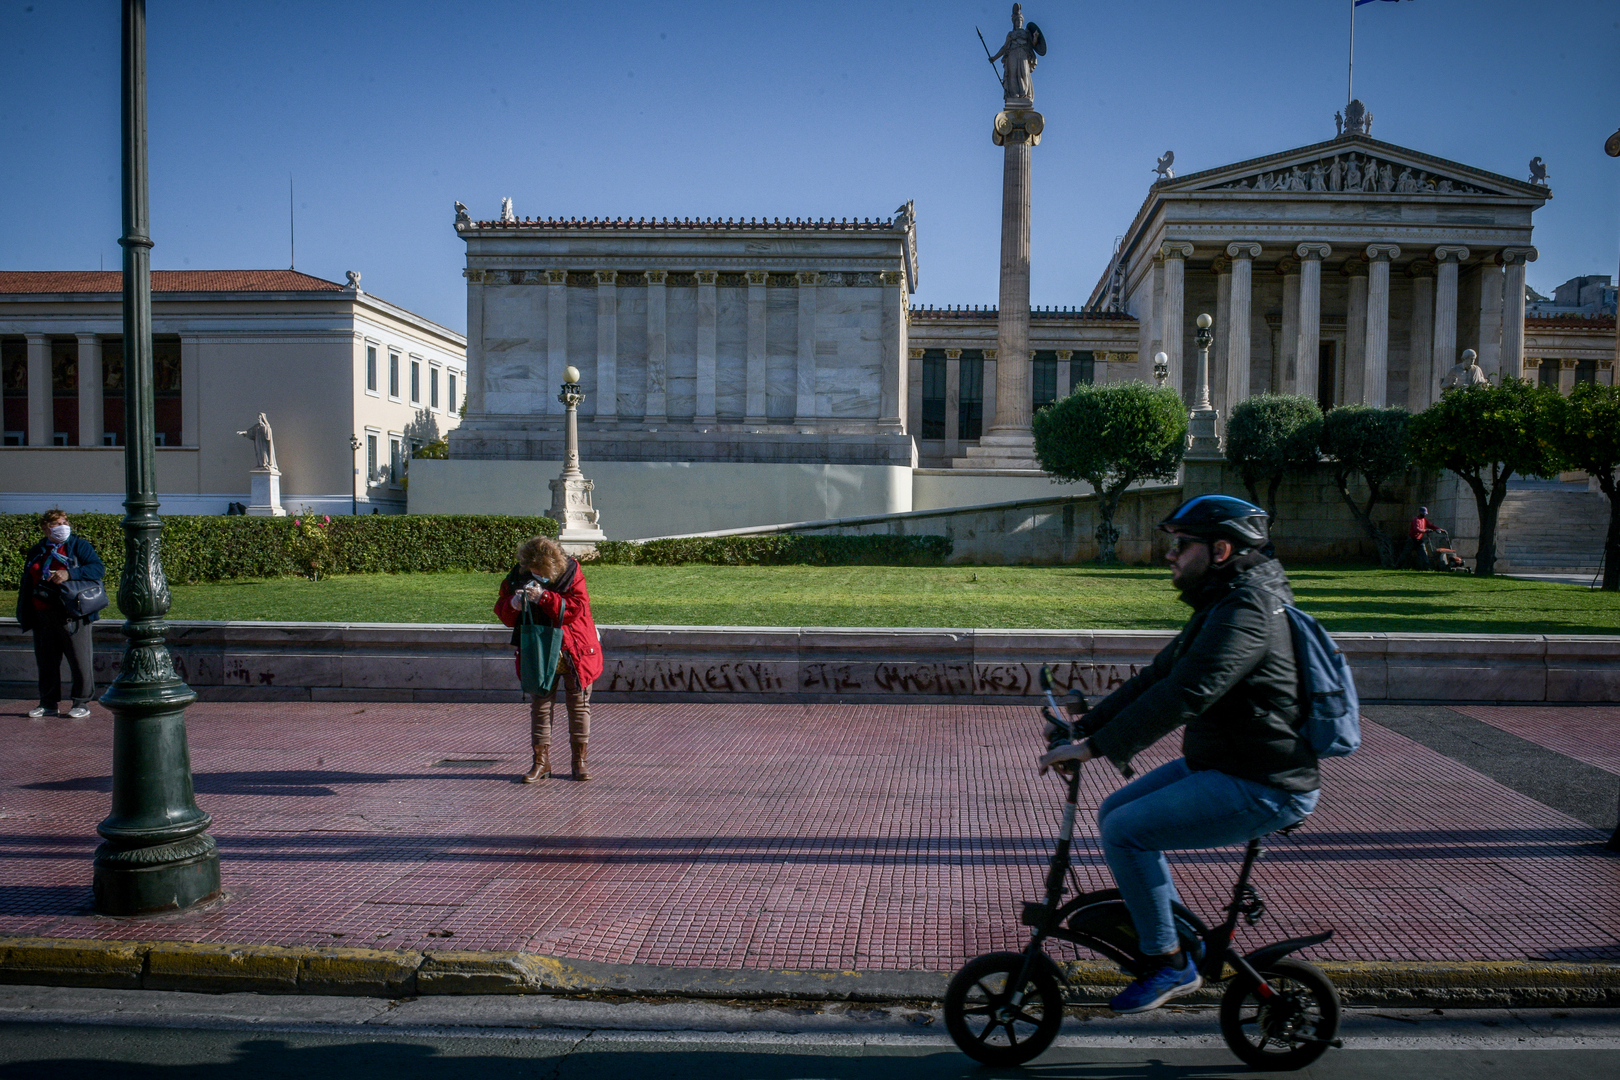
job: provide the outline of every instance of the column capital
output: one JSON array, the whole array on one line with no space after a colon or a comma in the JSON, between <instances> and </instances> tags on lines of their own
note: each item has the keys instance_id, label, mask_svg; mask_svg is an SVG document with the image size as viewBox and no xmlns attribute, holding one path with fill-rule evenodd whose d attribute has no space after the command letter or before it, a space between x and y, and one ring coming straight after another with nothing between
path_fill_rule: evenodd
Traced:
<instances>
[{"instance_id":1,"label":"column capital","mask_svg":"<svg viewBox=\"0 0 1620 1080\"><path fill-rule=\"evenodd\" d=\"M1072 360L1073 350L1067 350L1061 349L1056 351L1056 356L1059 361L1067 362Z\"/></svg>"},{"instance_id":2,"label":"column capital","mask_svg":"<svg viewBox=\"0 0 1620 1080\"><path fill-rule=\"evenodd\" d=\"M648 285L665 285L667 282L668 271L663 269L650 269L645 272Z\"/></svg>"},{"instance_id":3,"label":"column capital","mask_svg":"<svg viewBox=\"0 0 1620 1080\"><path fill-rule=\"evenodd\" d=\"M1301 260L1314 260L1319 261L1331 255L1332 249L1330 244L1310 242L1298 244L1295 249L1295 255Z\"/></svg>"},{"instance_id":4,"label":"column capital","mask_svg":"<svg viewBox=\"0 0 1620 1080\"><path fill-rule=\"evenodd\" d=\"M1346 259L1340 268L1340 273L1346 277L1366 277L1369 272L1369 266L1365 257L1359 253L1354 253Z\"/></svg>"},{"instance_id":5,"label":"column capital","mask_svg":"<svg viewBox=\"0 0 1620 1080\"><path fill-rule=\"evenodd\" d=\"M882 271L879 275L882 284L886 286L898 286L903 284L904 277L901 271Z\"/></svg>"},{"instance_id":6,"label":"column capital","mask_svg":"<svg viewBox=\"0 0 1620 1080\"><path fill-rule=\"evenodd\" d=\"M29 345L40 345L47 344L50 339L50 335L42 332L25 332L25 336L26 340Z\"/></svg>"},{"instance_id":7,"label":"column capital","mask_svg":"<svg viewBox=\"0 0 1620 1080\"><path fill-rule=\"evenodd\" d=\"M996 348L988 348L982 350L982 355L985 360L997 361L998 351Z\"/></svg>"},{"instance_id":8,"label":"column capital","mask_svg":"<svg viewBox=\"0 0 1620 1080\"><path fill-rule=\"evenodd\" d=\"M1400 256L1401 250L1397 244L1370 244L1365 249L1365 254L1369 262L1390 261Z\"/></svg>"},{"instance_id":9,"label":"column capital","mask_svg":"<svg viewBox=\"0 0 1620 1080\"><path fill-rule=\"evenodd\" d=\"M909 357L913 360L919 360L924 358L925 349L920 348L909 348Z\"/></svg>"},{"instance_id":10,"label":"column capital","mask_svg":"<svg viewBox=\"0 0 1620 1080\"><path fill-rule=\"evenodd\" d=\"M1540 252L1534 247L1518 247L1516 248L1505 248L1498 252L1495 258L1496 264L1504 267L1517 263L1521 264L1536 261Z\"/></svg>"},{"instance_id":11,"label":"column capital","mask_svg":"<svg viewBox=\"0 0 1620 1080\"><path fill-rule=\"evenodd\" d=\"M1419 257L1409 264L1406 269L1407 275L1414 279L1434 277L1437 271L1437 265L1432 259Z\"/></svg>"},{"instance_id":12,"label":"column capital","mask_svg":"<svg viewBox=\"0 0 1620 1080\"><path fill-rule=\"evenodd\" d=\"M767 284L768 276L768 271L762 270L750 270L746 272L748 284L752 286L763 286Z\"/></svg>"},{"instance_id":13,"label":"column capital","mask_svg":"<svg viewBox=\"0 0 1620 1080\"><path fill-rule=\"evenodd\" d=\"M610 269L599 269L594 272L596 281L598 285L614 285L616 282L618 271Z\"/></svg>"},{"instance_id":14,"label":"column capital","mask_svg":"<svg viewBox=\"0 0 1620 1080\"><path fill-rule=\"evenodd\" d=\"M1191 242L1178 240L1162 242L1156 257L1161 260L1176 259L1184 260L1191 257L1194 252L1194 246Z\"/></svg>"},{"instance_id":15,"label":"column capital","mask_svg":"<svg viewBox=\"0 0 1620 1080\"><path fill-rule=\"evenodd\" d=\"M1576 370L1579 365L1579 361L1575 359L1569 359L1565 358L1560 360L1560 365L1563 370Z\"/></svg>"},{"instance_id":16,"label":"column capital","mask_svg":"<svg viewBox=\"0 0 1620 1080\"><path fill-rule=\"evenodd\" d=\"M1237 241L1227 245L1225 254L1234 259L1254 259L1260 256L1262 248L1258 242L1248 241Z\"/></svg>"},{"instance_id":17,"label":"column capital","mask_svg":"<svg viewBox=\"0 0 1620 1080\"><path fill-rule=\"evenodd\" d=\"M1299 260L1291 255L1282 257L1278 262L1275 269L1278 274L1283 276L1298 275L1300 268L1300 264Z\"/></svg>"},{"instance_id":18,"label":"column capital","mask_svg":"<svg viewBox=\"0 0 1620 1080\"><path fill-rule=\"evenodd\" d=\"M1433 257L1437 263L1458 262L1466 261L1470 255L1470 250L1465 246L1437 246L1433 252Z\"/></svg>"},{"instance_id":19,"label":"column capital","mask_svg":"<svg viewBox=\"0 0 1620 1080\"><path fill-rule=\"evenodd\" d=\"M694 271L694 277L698 285L703 286L712 286L717 284L718 271L714 270L699 269Z\"/></svg>"},{"instance_id":20,"label":"column capital","mask_svg":"<svg viewBox=\"0 0 1620 1080\"><path fill-rule=\"evenodd\" d=\"M84 344L88 343L93 344L98 341L100 335L93 332L79 332L75 334L80 344Z\"/></svg>"},{"instance_id":21,"label":"column capital","mask_svg":"<svg viewBox=\"0 0 1620 1080\"><path fill-rule=\"evenodd\" d=\"M551 269L546 271L547 283L554 285L566 285L567 281L567 271L564 269Z\"/></svg>"},{"instance_id":22,"label":"column capital","mask_svg":"<svg viewBox=\"0 0 1620 1080\"><path fill-rule=\"evenodd\" d=\"M796 272L795 276L797 281L800 286L815 286L819 285L820 275L819 271L811 270L801 270Z\"/></svg>"},{"instance_id":23,"label":"column capital","mask_svg":"<svg viewBox=\"0 0 1620 1080\"><path fill-rule=\"evenodd\" d=\"M468 268L463 270L464 276L470 284L483 284L485 277L485 271L481 269L476 269Z\"/></svg>"},{"instance_id":24,"label":"column capital","mask_svg":"<svg viewBox=\"0 0 1620 1080\"><path fill-rule=\"evenodd\" d=\"M1218 275L1230 275L1232 266L1232 259L1225 255L1218 255L1213 258L1212 267L1213 271Z\"/></svg>"},{"instance_id":25,"label":"column capital","mask_svg":"<svg viewBox=\"0 0 1620 1080\"><path fill-rule=\"evenodd\" d=\"M948 348L944 350L945 355L948 360L959 360L962 354L963 350L959 348Z\"/></svg>"}]
</instances>

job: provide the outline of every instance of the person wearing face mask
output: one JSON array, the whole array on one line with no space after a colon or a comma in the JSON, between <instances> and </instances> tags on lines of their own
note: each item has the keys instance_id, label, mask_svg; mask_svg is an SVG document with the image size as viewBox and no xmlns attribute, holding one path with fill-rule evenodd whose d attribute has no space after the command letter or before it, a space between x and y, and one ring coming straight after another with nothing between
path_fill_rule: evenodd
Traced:
<instances>
[{"instance_id":1,"label":"person wearing face mask","mask_svg":"<svg viewBox=\"0 0 1620 1080\"><path fill-rule=\"evenodd\" d=\"M60 665L65 657L71 674L71 706L66 715L77 719L89 716L88 702L95 696L92 660L92 627L100 613L75 619L63 605L61 585L70 580L104 580L104 564L91 543L73 533L66 513L56 508L41 515L40 526L43 537L26 555L15 615L22 629L33 632L39 687L39 705L28 714L35 719L56 712L61 698Z\"/></svg>"},{"instance_id":2,"label":"person wearing face mask","mask_svg":"<svg viewBox=\"0 0 1620 1080\"><path fill-rule=\"evenodd\" d=\"M1105 756L1129 779L1133 757L1183 725L1182 757L1138 777L1103 800L1097 813L1102 850L1131 916L1144 952L1163 961L1112 1001L1115 1012L1142 1012L1201 987L1201 976L1180 949L1170 910L1178 898L1163 851L1234 845L1298 823L1316 808L1320 783L1316 755L1305 732L1292 633L1284 605L1294 600L1286 576L1270 542L1266 511L1240 498L1211 494L1187 501L1158 526L1175 538L1168 554L1172 584L1194 612L1184 629L1146 667L1077 721L1085 736L1048 752L1039 762L1042 769Z\"/></svg>"}]
</instances>

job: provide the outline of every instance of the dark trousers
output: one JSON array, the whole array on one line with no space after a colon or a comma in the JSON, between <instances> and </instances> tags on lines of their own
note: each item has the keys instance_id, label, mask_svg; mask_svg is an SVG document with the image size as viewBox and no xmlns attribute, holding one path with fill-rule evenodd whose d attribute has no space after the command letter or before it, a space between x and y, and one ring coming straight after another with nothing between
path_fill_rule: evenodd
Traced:
<instances>
[{"instance_id":1,"label":"dark trousers","mask_svg":"<svg viewBox=\"0 0 1620 1080\"><path fill-rule=\"evenodd\" d=\"M33 626L34 647L38 672L40 705L54 709L61 699L60 665L63 658L67 660L71 676L71 698L74 706L83 705L94 697L92 634L93 623L86 620L59 621L44 619Z\"/></svg>"}]
</instances>

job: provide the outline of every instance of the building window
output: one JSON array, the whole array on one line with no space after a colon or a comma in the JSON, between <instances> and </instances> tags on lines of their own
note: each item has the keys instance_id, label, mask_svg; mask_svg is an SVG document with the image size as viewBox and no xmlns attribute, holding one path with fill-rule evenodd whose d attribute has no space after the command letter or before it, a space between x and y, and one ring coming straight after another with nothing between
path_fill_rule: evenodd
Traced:
<instances>
[{"instance_id":1,"label":"building window","mask_svg":"<svg viewBox=\"0 0 1620 1080\"><path fill-rule=\"evenodd\" d=\"M28 380L26 342L22 339L0 341L0 390L3 394L3 416L4 444L10 446L25 446L28 421Z\"/></svg>"},{"instance_id":2,"label":"building window","mask_svg":"<svg viewBox=\"0 0 1620 1080\"><path fill-rule=\"evenodd\" d=\"M945 439L945 427L947 386L947 362L942 350L926 350L922 360L922 408L920 437L924 439Z\"/></svg>"},{"instance_id":3,"label":"building window","mask_svg":"<svg viewBox=\"0 0 1620 1080\"><path fill-rule=\"evenodd\" d=\"M1596 383L1597 361L1593 359L1578 360L1575 372L1575 383Z\"/></svg>"},{"instance_id":4,"label":"building window","mask_svg":"<svg viewBox=\"0 0 1620 1080\"><path fill-rule=\"evenodd\" d=\"M366 381L365 388L368 392L376 393L378 389L377 351L376 346L367 344L366 349Z\"/></svg>"},{"instance_id":5,"label":"building window","mask_svg":"<svg viewBox=\"0 0 1620 1080\"><path fill-rule=\"evenodd\" d=\"M1083 384L1093 384L1095 376L1095 354L1090 351L1075 351L1070 362L1070 386L1072 391L1073 387Z\"/></svg>"},{"instance_id":6,"label":"building window","mask_svg":"<svg viewBox=\"0 0 1620 1080\"><path fill-rule=\"evenodd\" d=\"M960 361L959 376L960 381L958 435L959 440L978 440L982 433L984 368L982 351L964 351Z\"/></svg>"},{"instance_id":7,"label":"building window","mask_svg":"<svg viewBox=\"0 0 1620 1080\"><path fill-rule=\"evenodd\" d=\"M389 475L389 482L397 486L405 474L403 445L402 436L390 434L389 439L390 458Z\"/></svg>"},{"instance_id":8,"label":"building window","mask_svg":"<svg viewBox=\"0 0 1620 1080\"><path fill-rule=\"evenodd\" d=\"M1537 374L1537 382L1542 387L1558 388L1560 363L1560 359L1544 359L1539 362Z\"/></svg>"},{"instance_id":9,"label":"building window","mask_svg":"<svg viewBox=\"0 0 1620 1080\"><path fill-rule=\"evenodd\" d=\"M375 483L378 479L378 435L369 432L366 437L366 474L368 483Z\"/></svg>"},{"instance_id":10,"label":"building window","mask_svg":"<svg viewBox=\"0 0 1620 1080\"><path fill-rule=\"evenodd\" d=\"M161 438L157 445L182 445L182 345L178 336L167 338L153 336L154 419L156 432Z\"/></svg>"},{"instance_id":11,"label":"building window","mask_svg":"<svg viewBox=\"0 0 1620 1080\"><path fill-rule=\"evenodd\" d=\"M1055 352L1044 351L1035 353L1032 363L1032 408L1038 409L1057 400L1057 388L1058 360Z\"/></svg>"},{"instance_id":12,"label":"building window","mask_svg":"<svg viewBox=\"0 0 1620 1080\"><path fill-rule=\"evenodd\" d=\"M76 341L52 340L49 345L53 444L59 446L79 445L80 441L78 429L78 347Z\"/></svg>"},{"instance_id":13,"label":"building window","mask_svg":"<svg viewBox=\"0 0 1620 1080\"><path fill-rule=\"evenodd\" d=\"M421 401L421 363L413 359L410 363L410 403L419 405Z\"/></svg>"},{"instance_id":14,"label":"building window","mask_svg":"<svg viewBox=\"0 0 1620 1080\"><path fill-rule=\"evenodd\" d=\"M106 446L124 446L125 423L123 342L121 338L104 338L102 342L103 418L104 430L103 439Z\"/></svg>"},{"instance_id":15,"label":"building window","mask_svg":"<svg viewBox=\"0 0 1620 1080\"><path fill-rule=\"evenodd\" d=\"M438 410L440 405L439 392L439 380L440 370L436 367L429 367L429 405L431 409Z\"/></svg>"},{"instance_id":16,"label":"building window","mask_svg":"<svg viewBox=\"0 0 1620 1080\"><path fill-rule=\"evenodd\" d=\"M389 384L388 395L391 399L398 400L400 396L400 354L390 351L389 356Z\"/></svg>"},{"instance_id":17,"label":"building window","mask_svg":"<svg viewBox=\"0 0 1620 1080\"><path fill-rule=\"evenodd\" d=\"M457 375L453 371L447 373L447 387L446 410L453 413L457 410Z\"/></svg>"}]
</instances>

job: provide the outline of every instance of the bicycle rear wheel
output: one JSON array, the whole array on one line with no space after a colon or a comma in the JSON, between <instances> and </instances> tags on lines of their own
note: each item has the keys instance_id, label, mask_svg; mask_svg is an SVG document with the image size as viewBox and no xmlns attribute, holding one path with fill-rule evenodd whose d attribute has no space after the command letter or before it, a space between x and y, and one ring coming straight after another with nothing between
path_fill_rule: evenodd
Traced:
<instances>
[{"instance_id":1,"label":"bicycle rear wheel","mask_svg":"<svg viewBox=\"0 0 1620 1080\"><path fill-rule=\"evenodd\" d=\"M1294 1070L1314 1062L1329 1048L1336 1035L1340 1019L1340 1002L1334 985L1320 969L1300 960L1281 959L1260 972L1275 994L1267 1000L1257 997L1258 984L1243 975L1236 976L1223 998L1220 1011L1221 1030L1229 1047L1241 1060L1259 1069Z\"/></svg>"},{"instance_id":2,"label":"bicycle rear wheel","mask_svg":"<svg viewBox=\"0 0 1620 1080\"><path fill-rule=\"evenodd\" d=\"M949 983L943 1009L947 1029L955 1043L966 1055L983 1064L998 1067L1019 1065L1032 1060L1050 1046L1061 1026L1064 1004L1061 986L1046 965L1037 965L1021 988L1013 985L1025 965L1025 954L1010 952L984 954L965 965ZM1022 989L1022 998L1016 1005L1012 1003L1013 994Z\"/></svg>"}]
</instances>

